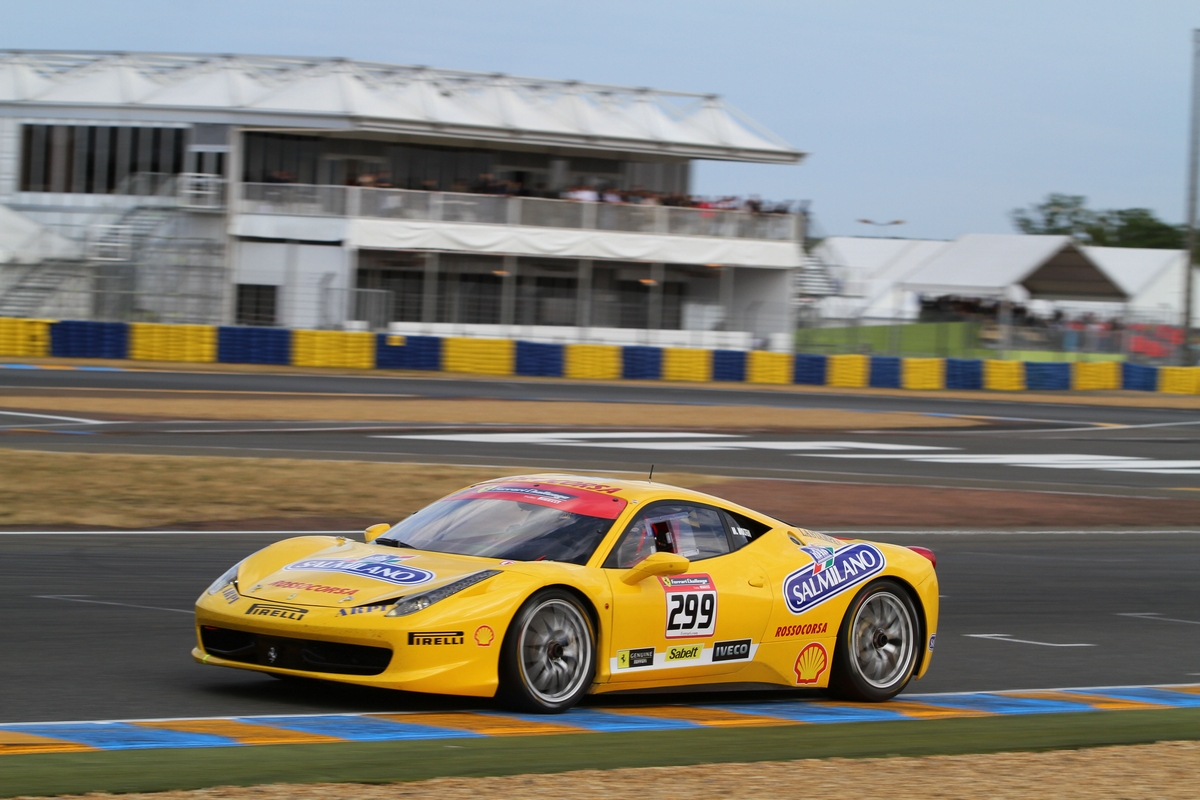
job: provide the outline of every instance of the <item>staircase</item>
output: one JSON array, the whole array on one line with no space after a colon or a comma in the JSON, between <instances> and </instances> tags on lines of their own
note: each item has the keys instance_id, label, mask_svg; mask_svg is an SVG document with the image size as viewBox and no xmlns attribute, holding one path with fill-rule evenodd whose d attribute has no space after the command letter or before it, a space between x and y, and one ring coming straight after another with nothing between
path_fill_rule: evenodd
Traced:
<instances>
[{"instance_id":1,"label":"staircase","mask_svg":"<svg viewBox=\"0 0 1200 800\"><path fill-rule=\"evenodd\" d=\"M0 317L34 317L59 290L65 282L81 275L79 263L46 261L28 268L25 274L13 285L0 295Z\"/></svg>"},{"instance_id":2,"label":"staircase","mask_svg":"<svg viewBox=\"0 0 1200 800\"><path fill-rule=\"evenodd\" d=\"M839 288L828 267L820 258L810 253L804 253L802 264L794 273L794 297L813 297L830 296L839 294Z\"/></svg>"}]
</instances>

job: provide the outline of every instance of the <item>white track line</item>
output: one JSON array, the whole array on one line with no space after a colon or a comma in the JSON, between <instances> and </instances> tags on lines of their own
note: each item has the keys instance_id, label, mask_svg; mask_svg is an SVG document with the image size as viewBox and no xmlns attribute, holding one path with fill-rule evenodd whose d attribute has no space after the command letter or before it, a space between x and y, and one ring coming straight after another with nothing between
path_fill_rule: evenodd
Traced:
<instances>
[{"instance_id":1,"label":"white track line","mask_svg":"<svg viewBox=\"0 0 1200 800\"><path fill-rule=\"evenodd\" d=\"M84 424L93 424L98 425L107 423L103 421L89 419L33 413L8 411L0 410L0 415L25 417L45 419Z\"/></svg>"},{"instance_id":2,"label":"white track line","mask_svg":"<svg viewBox=\"0 0 1200 800\"><path fill-rule=\"evenodd\" d=\"M140 605L129 604L114 602L85 599L86 596L66 595L46 595L44 596L33 596L37 599L43 599L58 600L82 603L150 610L156 610L189 614L194 614L194 610L175 609L171 608Z\"/></svg>"},{"instance_id":3,"label":"white track line","mask_svg":"<svg viewBox=\"0 0 1200 800\"><path fill-rule=\"evenodd\" d=\"M1186 624L1200 625L1200 621L1163 617L1159 612L1144 612L1142 613L1118 613L1117 616L1137 618Z\"/></svg>"},{"instance_id":4,"label":"white track line","mask_svg":"<svg viewBox=\"0 0 1200 800\"><path fill-rule=\"evenodd\" d=\"M964 634L964 637L1026 644L1042 646L1057 647L1093 647L1098 645L1083 643L1050 643L1028 640L1014 638L1007 634Z\"/></svg>"},{"instance_id":5,"label":"white track line","mask_svg":"<svg viewBox=\"0 0 1200 800\"><path fill-rule=\"evenodd\" d=\"M951 536L1012 536L1029 535L1052 536L1107 535L1124 536L1180 534L1199 535L1200 530L1190 529L1158 530L1031 530L987 530L973 529L951 530L849 530L824 528L821 532L832 534L860 534L867 538L874 535Z\"/></svg>"}]
</instances>

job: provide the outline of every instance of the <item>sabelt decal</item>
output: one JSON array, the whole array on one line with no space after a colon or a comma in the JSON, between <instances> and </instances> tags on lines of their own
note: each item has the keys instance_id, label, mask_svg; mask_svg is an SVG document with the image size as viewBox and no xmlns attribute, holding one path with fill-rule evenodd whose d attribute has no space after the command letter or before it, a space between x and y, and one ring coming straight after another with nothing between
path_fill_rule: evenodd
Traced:
<instances>
[{"instance_id":1,"label":"sabelt decal","mask_svg":"<svg viewBox=\"0 0 1200 800\"><path fill-rule=\"evenodd\" d=\"M409 645L416 646L426 646L459 645L463 644L465 639L463 631L433 631L429 632L409 632L407 636Z\"/></svg>"},{"instance_id":2,"label":"sabelt decal","mask_svg":"<svg viewBox=\"0 0 1200 800\"><path fill-rule=\"evenodd\" d=\"M828 629L828 622L801 624L777 627L775 634L775 638L787 638L797 636L806 636L826 633Z\"/></svg>"},{"instance_id":3,"label":"sabelt decal","mask_svg":"<svg viewBox=\"0 0 1200 800\"><path fill-rule=\"evenodd\" d=\"M353 558L318 558L301 560L285 567L285 571L306 571L343 573L399 585L408 586L426 583L436 577L433 572L402 563L416 557L374 554Z\"/></svg>"},{"instance_id":4,"label":"sabelt decal","mask_svg":"<svg viewBox=\"0 0 1200 800\"><path fill-rule=\"evenodd\" d=\"M717 618L717 592L709 574L692 574L658 578L664 589L667 611L666 638L687 638L710 637L714 635Z\"/></svg>"},{"instance_id":5,"label":"sabelt decal","mask_svg":"<svg viewBox=\"0 0 1200 800\"><path fill-rule=\"evenodd\" d=\"M495 632L489 625L483 625L476 628L473 637L477 645L484 647L490 646L495 638Z\"/></svg>"},{"instance_id":6,"label":"sabelt decal","mask_svg":"<svg viewBox=\"0 0 1200 800\"><path fill-rule=\"evenodd\" d=\"M696 661L701 659L703 648L703 643L699 643L691 645L673 645L667 647L665 659L666 663L685 661Z\"/></svg>"},{"instance_id":7,"label":"sabelt decal","mask_svg":"<svg viewBox=\"0 0 1200 800\"><path fill-rule=\"evenodd\" d=\"M647 648L641 648L624 650L618 651L617 662L618 669L623 669L653 666L655 654L655 648L651 647Z\"/></svg>"},{"instance_id":8,"label":"sabelt decal","mask_svg":"<svg viewBox=\"0 0 1200 800\"><path fill-rule=\"evenodd\" d=\"M752 640L748 639L718 642L713 645L712 661L717 662L749 659L751 650Z\"/></svg>"},{"instance_id":9,"label":"sabelt decal","mask_svg":"<svg viewBox=\"0 0 1200 800\"><path fill-rule=\"evenodd\" d=\"M254 603L245 611L245 615L271 617L301 621L309 609L283 605L262 603Z\"/></svg>"},{"instance_id":10,"label":"sabelt decal","mask_svg":"<svg viewBox=\"0 0 1200 800\"><path fill-rule=\"evenodd\" d=\"M883 553L872 544L858 543L836 550L831 558L819 563L815 561L788 575L783 582L784 596L789 609L794 614L801 614L861 583L882 571L887 563Z\"/></svg>"},{"instance_id":11,"label":"sabelt decal","mask_svg":"<svg viewBox=\"0 0 1200 800\"><path fill-rule=\"evenodd\" d=\"M805 646L798 655L794 667L796 678L796 683L800 685L809 685L817 683L821 675L828 668L828 655L824 646L818 642L814 642Z\"/></svg>"}]
</instances>

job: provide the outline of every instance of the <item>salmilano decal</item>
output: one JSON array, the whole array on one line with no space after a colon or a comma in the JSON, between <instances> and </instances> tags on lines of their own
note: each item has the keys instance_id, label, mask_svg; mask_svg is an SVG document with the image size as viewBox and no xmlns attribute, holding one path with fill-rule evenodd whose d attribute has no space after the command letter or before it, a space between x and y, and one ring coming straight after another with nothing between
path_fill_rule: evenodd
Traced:
<instances>
[{"instance_id":1,"label":"salmilano decal","mask_svg":"<svg viewBox=\"0 0 1200 800\"><path fill-rule=\"evenodd\" d=\"M315 558L298 561L285 567L285 571L306 571L343 573L381 581L397 585L408 586L422 584L434 579L435 574L430 571L402 563L415 556L399 556L374 554L355 558Z\"/></svg>"},{"instance_id":2,"label":"salmilano decal","mask_svg":"<svg viewBox=\"0 0 1200 800\"><path fill-rule=\"evenodd\" d=\"M882 552L874 546L866 543L858 543L839 548L830 555L822 554L819 560L814 556L814 562L792 573L785 578L783 586L785 599L789 609L794 614L802 614L866 580L882 571L886 564L886 560Z\"/></svg>"}]
</instances>

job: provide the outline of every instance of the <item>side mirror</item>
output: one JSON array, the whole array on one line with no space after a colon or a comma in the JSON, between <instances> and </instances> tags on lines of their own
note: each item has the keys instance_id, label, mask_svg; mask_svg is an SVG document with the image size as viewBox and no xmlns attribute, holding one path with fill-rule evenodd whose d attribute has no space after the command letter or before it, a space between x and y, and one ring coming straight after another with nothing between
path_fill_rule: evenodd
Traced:
<instances>
[{"instance_id":1,"label":"side mirror","mask_svg":"<svg viewBox=\"0 0 1200 800\"><path fill-rule=\"evenodd\" d=\"M364 539L366 543L370 543L387 531L393 526L385 522L368 527L364 532Z\"/></svg>"},{"instance_id":2,"label":"side mirror","mask_svg":"<svg viewBox=\"0 0 1200 800\"><path fill-rule=\"evenodd\" d=\"M689 560L681 555L665 552L657 552L652 554L628 571L621 579L625 584L634 585L649 577L680 574L686 572L690 564Z\"/></svg>"}]
</instances>

